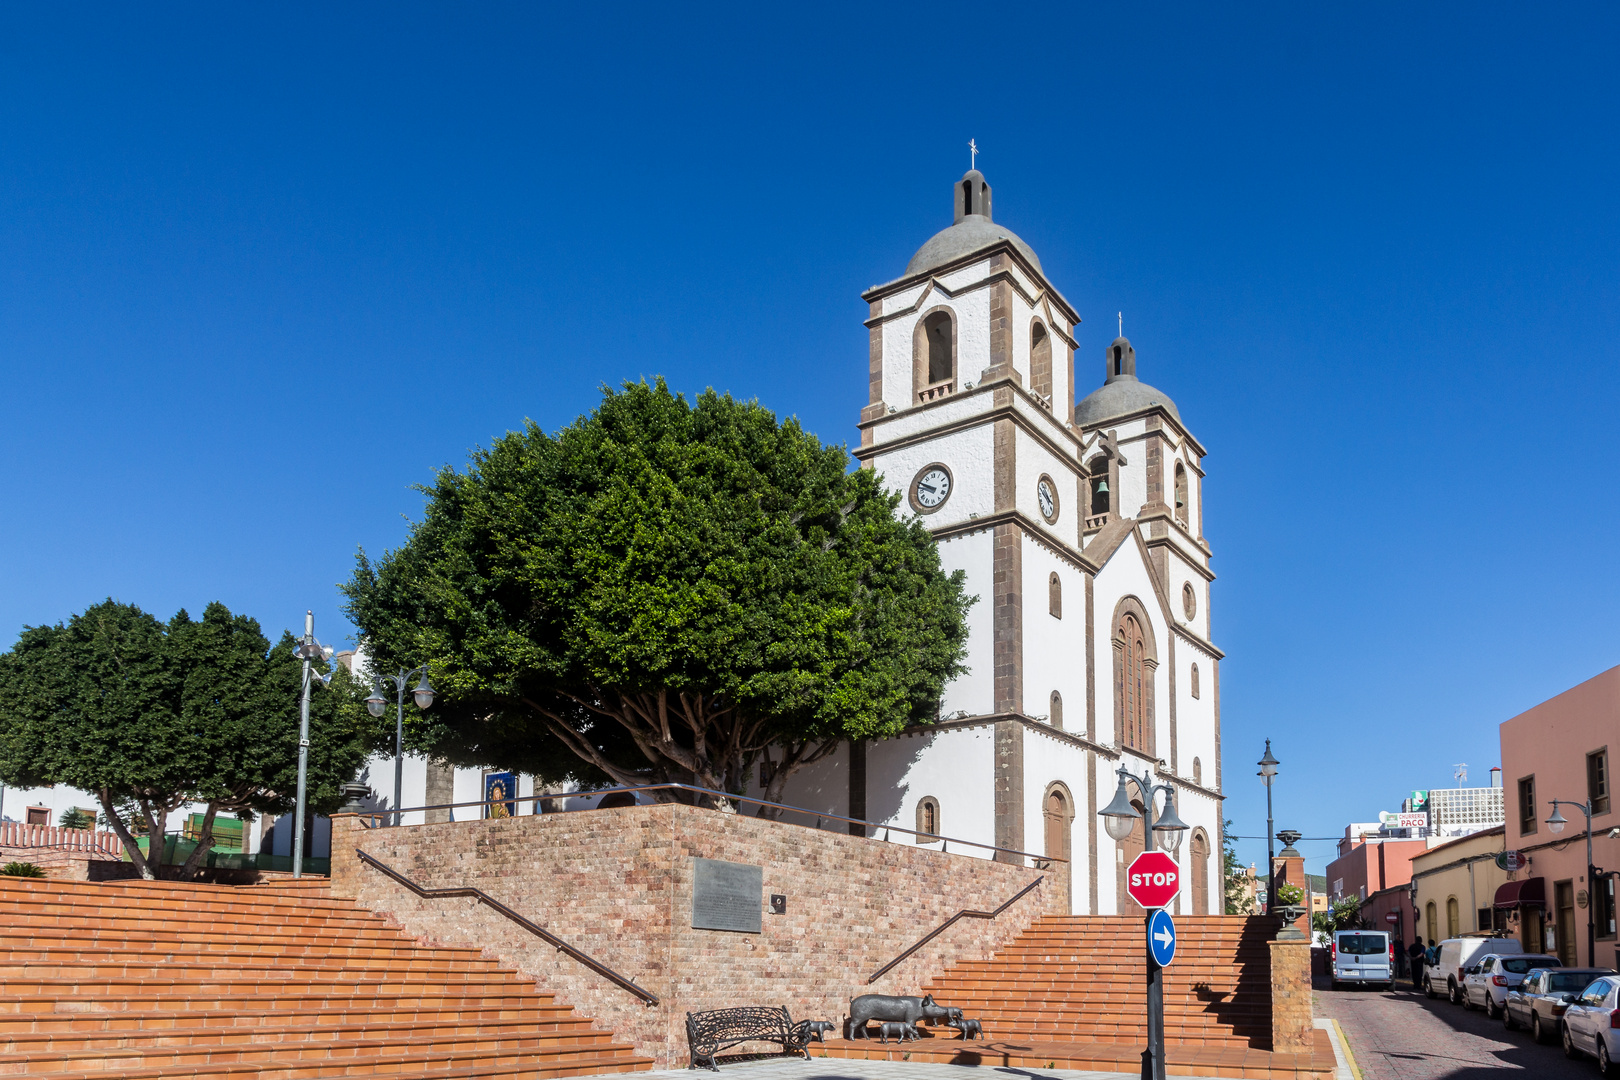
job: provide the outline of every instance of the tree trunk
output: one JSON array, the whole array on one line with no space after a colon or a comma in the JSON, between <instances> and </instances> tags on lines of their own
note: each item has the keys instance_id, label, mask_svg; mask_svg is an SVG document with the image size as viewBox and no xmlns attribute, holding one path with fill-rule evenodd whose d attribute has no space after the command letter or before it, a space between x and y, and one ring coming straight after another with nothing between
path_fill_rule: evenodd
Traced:
<instances>
[{"instance_id":1,"label":"tree trunk","mask_svg":"<svg viewBox=\"0 0 1620 1080\"><path fill-rule=\"evenodd\" d=\"M204 816L202 831L196 847L181 868L178 875L180 880L191 880L198 870L201 863L212 849L214 842L212 829L217 811L217 804L211 801L207 805Z\"/></svg>"},{"instance_id":2,"label":"tree trunk","mask_svg":"<svg viewBox=\"0 0 1620 1080\"><path fill-rule=\"evenodd\" d=\"M155 875L147 859L139 850L138 842L114 807L110 793L107 789L102 789L96 793L109 825L118 836L132 864L144 880L155 880ZM161 848L159 858L161 861Z\"/></svg>"}]
</instances>

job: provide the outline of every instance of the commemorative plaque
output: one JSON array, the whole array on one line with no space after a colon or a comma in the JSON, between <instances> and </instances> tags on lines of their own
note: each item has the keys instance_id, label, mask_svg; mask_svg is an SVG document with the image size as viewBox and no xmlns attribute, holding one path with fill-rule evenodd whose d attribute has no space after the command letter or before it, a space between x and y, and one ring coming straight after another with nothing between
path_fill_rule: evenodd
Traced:
<instances>
[{"instance_id":1,"label":"commemorative plaque","mask_svg":"<svg viewBox=\"0 0 1620 1080\"><path fill-rule=\"evenodd\" d=\"M698 858L694 858L692 928L752 933L760 933L762 929L763 874L761 866Z\"/></svg>"}]
</instances>

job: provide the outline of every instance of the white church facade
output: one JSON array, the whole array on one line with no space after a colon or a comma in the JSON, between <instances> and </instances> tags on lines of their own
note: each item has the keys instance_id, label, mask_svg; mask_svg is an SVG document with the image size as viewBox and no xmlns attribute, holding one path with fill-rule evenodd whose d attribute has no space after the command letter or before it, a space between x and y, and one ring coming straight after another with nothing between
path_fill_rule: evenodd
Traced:
<instances>
[{"instance_id":1,"label":"white church facade","mask_svg":"<svg viewBox=\"0 0 1620 1080\"><path fill-rule=\"evenodd\" d=\"M1134 348L1122 336L1108 346L1101 385L1076 401L1076 311L1048 280L1029 245L992 220L990 186L973 170L954 187L955 221L920 248L900 278L862 294L869 305L869 403L861 413L858 459L884 477L937 536L944 568L964 571L971 596L967 673L948 684L938 724L840 751L789 780L785 803L1058 860L1074 914L1132 911L1120 873L1142 846L1140 826L1132 839L1117 844L1101 829L1097 811L1115 795L1118 767L1176 788L1176 812L1189 825L1177 853L1186 881L1176 911L1207 914L1221 911L1219 649L1209 640L1210 552L1202 533L1202 448L1168 396L1137 379Z\"/></svg>"}]
</instances>

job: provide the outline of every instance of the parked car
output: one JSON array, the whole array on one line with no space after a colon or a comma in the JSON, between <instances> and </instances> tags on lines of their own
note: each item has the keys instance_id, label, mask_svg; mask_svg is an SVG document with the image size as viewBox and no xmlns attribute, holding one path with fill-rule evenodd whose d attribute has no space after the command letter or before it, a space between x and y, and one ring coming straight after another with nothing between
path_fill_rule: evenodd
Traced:
<instances>
[{"instance_id":1,"label":"parked car","mask_svg":"<svg viewBox=\"0 0 1620 1080\"><path fill-rule=\"evenodd\" d=\"M1342 983L1380 984L1392 989L1394 982L1394 961L1391 935L1385 931L1359 930L1335 931L1330 942L1332 987L1337 990Z\"/></svg>"},{"instance_id":2,"label":"parked car","mask_svg":"<svg viewBox=\"0 0 1620 1080\"><path fill-rule=\"evenodd\" d=\"M1505 997L1502 1012L1503 1025L1511 1031L1522 1025L1529 1028L1536 1042L1548 1042L1561 1031L1562 1018L1570 1002L1598 977L1616 973L1611 968L1531 968L1517 987L1510 988Z\"/></svg>"},{"instance_id":3,"label":"parked car","mask_svg":"<svg viewBox=\"0 0 1620 1080\"><path fill-rule=\"evenodd\" d=\"M1577 1058L1589 1053L1597 1058L1601 1075L1615 1075L1612 1065L1620 1046L1620 1016L1615 1015L1620 1004L1616 999L1620 986L1620 976L1606 976L1593 981L1568 1006L1563 1017L1562 1038L1566 1057Z\"/></svg>"},{"instance_id":4,"label":"parked car","mask_svg":"<svg viewBox=\"0 0 1620 1080\"><path fill-rule=\"evenodd\" d=\"M1462 982L1464 969L1488 954L1504 955L1521 954L1525 951L1517 939L1480 936L1463 938L1448 938L1440 943L1437 963L1425 971L1425 992L1431 999L1443 992L1454 1005L1462 1003Z\"/></svg>"},{"instance_id":5,"label":"parked car","mask_svg":"<svg viewBox=\"0 0 1620 1080\"><path fill-rule=\"evenodd\" d=\"M1497 1019L1509 989L1517 987L1532 968L1558 968L1562 963L1557 957L1543 954L1526 954L1514 956L1486 954L1467 969L1463 982L1463 1004L1465 1008L1480 1006L1489 1018Z\"/></svg>"}]
</instances>

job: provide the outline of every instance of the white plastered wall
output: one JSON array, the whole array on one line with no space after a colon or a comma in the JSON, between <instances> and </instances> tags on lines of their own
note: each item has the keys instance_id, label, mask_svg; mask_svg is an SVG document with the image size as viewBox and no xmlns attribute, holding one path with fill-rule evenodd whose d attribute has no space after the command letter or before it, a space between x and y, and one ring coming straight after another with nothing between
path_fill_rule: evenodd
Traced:
<instances>
[{"instance_id":1,"label":"white plastered wall","mask_svg":"<svg viewBox=\"0 0 1620 1080\"><path fill-rule=\"evenodd\" d=\"M1024 613L1023 642L1023 697L1025 714L1036 718L1049 714L1051 693L1056 690L1063 697L1065 730L1084 734L1086 690L1085 679L1085 585L1083 573L1036 540L1026 537L1022 546ZM1049 579L1056 572L1062 588L1062 618L1054 618L1049 611Z\"/></svg>"},{"instance_id":2,"label":"white plastered wall","mask_svg":"<svg viewBox=\"0 0 1620 1080\"><path fill-rule=\"evenodd\" d=\"M1046 819L1045 808L1048 792L1054 784L1061 784L1069 801L1069 846L1071 862L1070 914L1086 914L1089 906L1089 844L1086 802L1088 770L1092 753L1059 737L1026 728L1024 748L1024 823L1025 849L1035 854L1058 854L1046 851ZM1061 872L1061 864L1054 864L1054 872Z\"/></svg>"},{"instance_id":3,"label":"white plastered wall","mask_svg":"<svg viewBox=\"0 0 1620 1080\"><path fill-rule=\"evenodd\" d=\"M994 841L994 726L987 725L901 736L869 743L867 754L867 807L869 820L908 829L916 829L916 807L923 797L934 797L940 808L938 829L941 836L969 841L984 847L948 846L953 853L985 858L992 858ZM891 842L915 843L908 834L891 834Z\"/></svg>"},{"instance_id":4,"label":"white plastered wall","mask_svg":"<svg viewBox=\"0 0 1620 1080\"><path fill-rule=\"evenodd\" d=\"M951 472L952 489L945 503L931 514L923 515L927 525L935 529L969 519L973 515L987 516L994 511L994 435L992 426L987 423L922 442L880 453L872 459L874 468L889 489L908 497L912 481L924 466L936 462L944 463ZM908 502L903 501L897 512L902 514L914 513Z\"/></svg>"},{"instance_id":5,"label":"white plastered wall","mask_svg":"<svg viewBox=\"0 0 1620 1080\"><path fill-rule=\"evenodd\" d=\"M968 630L965 665L970 669L947 684L942 698L941 713L942 717L986 715L994 711L993 642L993 533L986 529L942 541L938 546L942 568L948 574L960 569L966 573L965 593L978 599L969 607L966 619Z\"/></svg>"}]
</instances>

